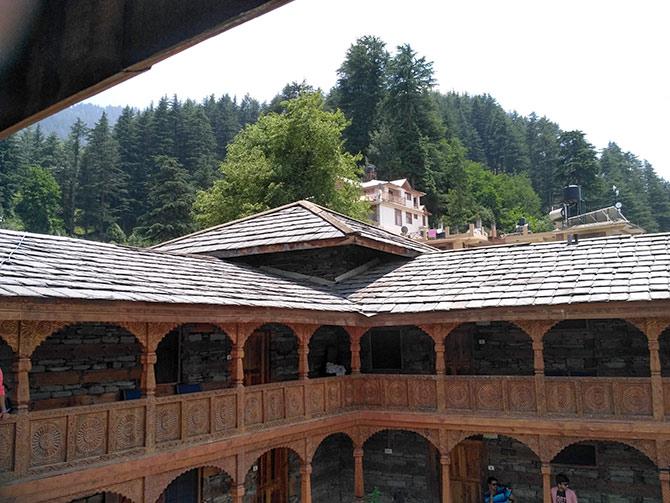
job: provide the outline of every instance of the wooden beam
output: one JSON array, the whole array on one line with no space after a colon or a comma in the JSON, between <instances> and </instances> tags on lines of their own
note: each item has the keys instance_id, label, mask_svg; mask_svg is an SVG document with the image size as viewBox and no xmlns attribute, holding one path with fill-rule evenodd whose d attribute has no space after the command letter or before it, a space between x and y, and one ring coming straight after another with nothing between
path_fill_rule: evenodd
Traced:
<instances>
[{"instance_id":1,"label":"wooden beam","mask_svg":"<svg viewBox=\"0 0 670 503\"><path fill-rule=\"evenodd\" d=\"M15 38L8 37L7 47L0 46L0 54L12 55L0 62L0 139L73 104L147 70L154 64L209 38L285 4L291 0L200 0L193 2L178 0L62 0L58 1L36 0L28 11L15 16ZM26 2L5 2L3 15L9 17L25 7Z\"/></svg>"}]
</instances>

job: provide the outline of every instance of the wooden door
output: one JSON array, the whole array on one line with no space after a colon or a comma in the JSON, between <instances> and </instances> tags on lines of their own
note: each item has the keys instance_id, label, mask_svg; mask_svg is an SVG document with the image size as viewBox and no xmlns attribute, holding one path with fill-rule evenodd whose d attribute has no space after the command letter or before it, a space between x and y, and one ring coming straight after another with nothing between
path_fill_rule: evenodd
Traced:
<instances>
[{"instance_id":1,"label":"wooden door","mask_svg":"<svg viewBox=\"0 0 670 503\"><path fill-rule=\"evenodd\" d=\"M269 359L270 337L270 331L260 330L256 330L249 338L245 346L244 363L244 386L269 383L270 381L270 364Z\"/></svg>"},{"instance_id":2,"label":"wooden door","mask_svg":"<svg viewBox=\"0 0 670 503\"><path fill-rule=\"evenodd\" d=\"M265 454L259 459L258 468L258 485L254 503L288 503L289 481L289 474L288 453L288 449L275 449Z\"/></svg>"},{"instance_id":3,"label":"wooden door","mask_svg":"<svg viewBox=\"0 0 670 503\"><path fill-rule=\"evenodd\" d=\"M452 452L451 457L450 473L452 492L452 501L460 503L480 503L482 500L481 490L482 486L481 474L482 476L482 462L484 446L483 442L478 440L465 440L456 446Z\"/></svg>"}]
</instances>

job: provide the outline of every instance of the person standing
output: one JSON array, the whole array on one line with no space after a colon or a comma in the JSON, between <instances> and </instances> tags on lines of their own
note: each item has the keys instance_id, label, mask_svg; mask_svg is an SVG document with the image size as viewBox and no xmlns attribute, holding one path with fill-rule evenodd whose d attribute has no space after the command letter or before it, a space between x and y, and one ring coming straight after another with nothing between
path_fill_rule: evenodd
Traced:
<instances>
[{"instance_id":1,"label":"person standing","mask_svg":"<svg viewBox=\"0 0 670 503\"><path fill-rule=\"evenodd\" d=\"M3 375L1 367L0 370L0 419L3 419L8 413L8 409L7 411L5 392Z\"/></svg>"},{"instance_id":2,"label":"person standing","mask_svg":"<svg viewBox=\"0 0 670 503\"><path fill-rule=\"evenodd\" d=\"M569 488L569 479L565 474L559 473L556 477L556 486L551 488L551 493L552 503L578 503L577 497L575 492Z\"/></svg>"},{"instance_id":3,"label":"person standing","mask_svg":"<svg viewBox=\"0 0 670 503\"><path fill-rule=\"evenodd\" d=\"M484 495L484 503L515 503L515 498L512 493L512 489L501 485L495 477L490 477L487 479L488 491Z\"/></svg>"}]
</instances>

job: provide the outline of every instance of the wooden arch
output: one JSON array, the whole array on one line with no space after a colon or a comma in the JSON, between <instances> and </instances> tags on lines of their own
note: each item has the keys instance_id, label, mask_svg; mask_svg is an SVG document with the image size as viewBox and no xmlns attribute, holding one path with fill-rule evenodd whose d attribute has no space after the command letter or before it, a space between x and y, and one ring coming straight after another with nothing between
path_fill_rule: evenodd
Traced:
<instances>
[{"instance_id":1,"label":"wooden arch","mask_svg":"<svg viewBox=\"0 0 670 503\"><path fill-rule=\"evenodd\" d=\"M527 435L493 431L461 431L451 430L447 432L447 450L450 454L456 446L464 440L474 436L489 434L507 437L519 442L529 449L540 461L544 461L542 454L542 439L537 435Z\"/></svg>"},{"instance_id":2,"label":"wooden arch","mask_svg":"<svg viewBox=\"0 0 670 503\"><path fill-rule=\"evenodd\" d=\"M375 427L359 427L357 433L356 437L352 437L355 447L363 447L366 442L375 435L383 431L391 431L408 432L413 433L421 437L439 451L440 444L439 439L439 432L438 430L407 427L399 427L377 426Z\"/></svg>"},{"instance_id":3,"label":"wooden arch","mask_svg":"<svg viewBox=\"0 0 670 503\"><path fill-rule=\"evenodd\" d=\"M656 467L658 467L658 456L656 442L653 440L633 440L617 438L616 439L600 438L562 437L552 437L544 439L545 458L543 461L548 462L552 462L559 453L572 445L585 442L614 443L625 445L634 449L644 456Z\"/></svg>"},{"instance_id":4,"label":"wooden arch","mask_svg":"<svg viewBox=\"0 0 670 503\"><path fill-rule=\"evenodd\" d=\"M99 490L77 493L76 495L72 496L63 497L51 500L54 503L69 503L75 500L86 498L99 494L113 494L119 496L132 503L141 502L142 500L141 495L132 495L128 492L115 486L113 490L108 488Z\"/></svg>"},{"instance_id":5,"label":"wooden arch","mask_svg":"<svg viewBox=\"0 0 670 503\"><path fill-rule=\"evenodd\" d=\"M123 329L135 338L142 350L146 348L146 339L141 331L138 331L136 327L121 322L93 321L61 322L45 321L21 321L19 325L19 353L22 357L26 357L30 358L38 347L48 339L52 335L66 328L87 323L96 323L118 327Z\"/></svg>"},{"instance_id":6,"label":"wooden arch","mask_svg":"<svg viewBox=\"0 0 670 503\"><path fill-rule=\"evenodd\" d=\"M152 503L156 502L169 486L173 482L180 476L192 470L209 467L214 468L227 475L233 482L233 486L235 483L235 477L231 474L231 467L229 463L224 460L220 462L214 461L191 466L184 467L168 471L151 477L147 484L147 489L145 495L145 502ZM234 465L233 463L232 471L234 474Z\"/></svg>"},{"instance_id":7,"label":"wooden arch","mask_svg":"<svg viewBox=\"0 0 670 503\"><path fill-rule=\"evenodd\" d=\"M344 435L351 440L353 446L355 449L355 441L351 433L345 430L339 430L335 430L321 433L313 437L311 437L309 446L308 446L306 454L306 458L311 461L314 457L319 448L323 443L326 440L330 437L337 435Z\"/></svg>"},{"instance_id":8,"label":"wooden arch","mask_svg":"<svg viewBox=\"0 0 670 503\"><path fill-rule=\"evenodd\" d=\"M294 453L299 459L301 464L306 463L306 449L304 440L296 440L298 441L286 442L279 442L269 446L265 446L252 450L246 452L244 458L245 476L252 466L262 455L275 449L285 448Z\"/></svg>"}]
</instances>

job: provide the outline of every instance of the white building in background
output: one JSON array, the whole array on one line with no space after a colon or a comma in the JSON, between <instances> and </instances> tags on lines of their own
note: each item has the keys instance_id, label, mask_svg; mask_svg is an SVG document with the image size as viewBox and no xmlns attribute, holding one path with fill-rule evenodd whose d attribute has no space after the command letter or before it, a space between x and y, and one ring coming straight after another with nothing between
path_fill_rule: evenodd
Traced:
<instances>
[{"instance_id":1,"label":"white building in background","mask_svg":"<svg viewBox=\"0 0 670 503\"><path fill-rule=\"evenodd\" d=\"M390 181L374 180L366 181L361 184L364 191L363 198L371 202L373 209L371 218L379 226L391 232L412 237L421 237L428 227L428 212L420 199L426 194L412 188L407 179L399 179Z\"/></svg>"}]
</instances>

